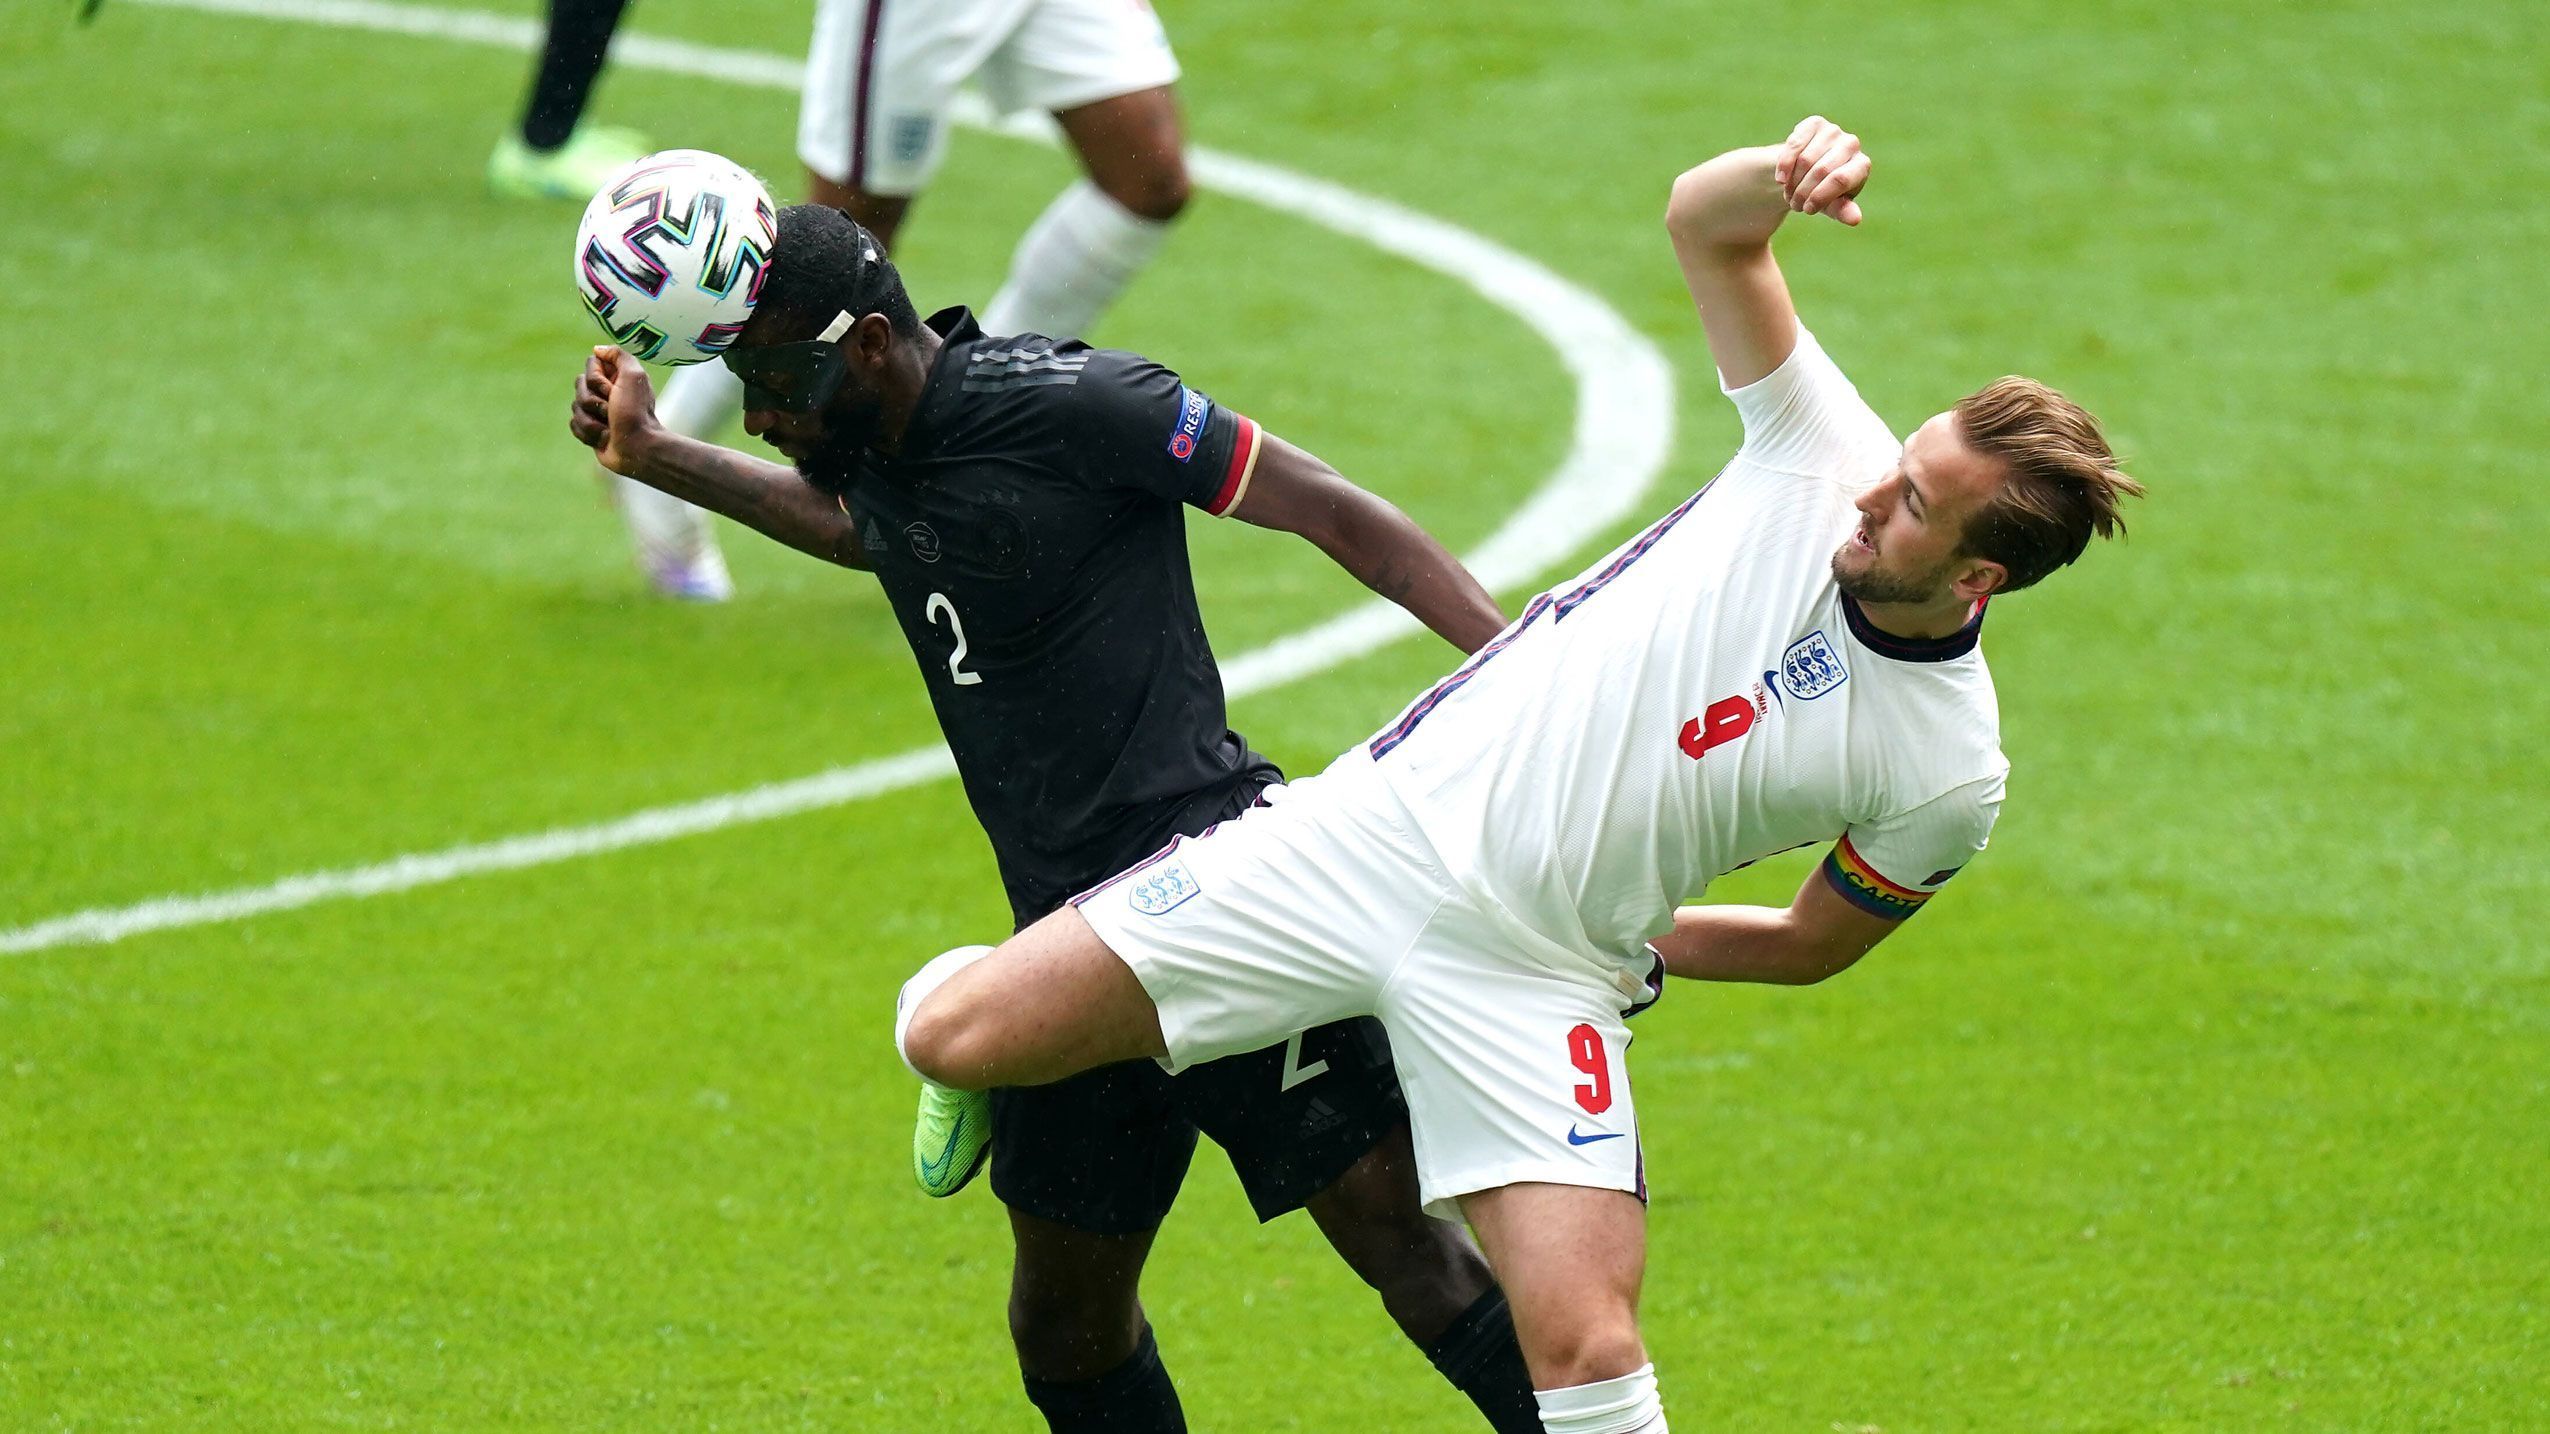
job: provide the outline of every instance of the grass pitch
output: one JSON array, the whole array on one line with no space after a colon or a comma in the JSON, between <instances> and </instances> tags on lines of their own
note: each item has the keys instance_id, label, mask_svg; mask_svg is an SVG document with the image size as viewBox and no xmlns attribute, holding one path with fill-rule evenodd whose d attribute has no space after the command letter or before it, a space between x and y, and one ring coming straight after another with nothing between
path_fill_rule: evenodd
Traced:
<instances>
[{"instance_id":1,"label":"grass pitch","mask_svg":"<svg viewBox=\"0 0 2550 1434\"><path fill-rule=\"evenodd\" d=\"M2541 228L2550 125L2530 7L1695 4L1221 7L1165 3L1198 139L1356 185L1479 229L1598 289L1682 364L1679 456L1648 508L1705 479L1733 444L1657 223L1677 168L1821 110L1861 131L1879 162L1864 232L1810 226L1782 251L1810 323L1899 427L2004 370L2042 374L2105 413L2152 491L2130 542L1999 608L1989 636L2016 778L1993 852L1867 966L1812 992L1679 989L1641 1022L1637 1069L1656 1197L1647 1323L1677 1427L1760 1430L2534 1429L2550 1424L2541 1350L2550 1319L2550 980L2533 929L2550 906L2539 733L2544 731ZM866 581L732 534L743 600L710 612L646 602L561 424L588 331L562 274L574 213L486 200L478 170L528 68L514 53L118 4L91 29L12 10L0 144L20 220L0 268L16 317L0 373L12 519L0 549L0 925L617 815L903 749L932 735L909 660ZM944 782L868 803L593 860L98 947L0 957L0 1429L1032 1429L1001 1330L1006 1233L990 1200L920 1201L901 1169L910 1091L882 1036L889 991L919 955L1000 929L998 888L955 786ZM1286 218L1209 197L1100 337L1153 352L1468 542L1557 461L1571 416L1562 374L1526 330L1442 280ZM1198 1429L1455 1429L1466 1415L1298 1218L1259 1229L1209 1153L1160 1243L1148 1303ZM1047 153L968 135L904 244L920 300L981 299L1065 167ZM1415 640L1235 708L1235 722L1299 771L1359 738L1450 660ZM1278 536L1198 529L1210 621L1232 652L1344 606L1351 582ZM792 98L621 69L598 112L789 176ZM808 18L796 0L650 0L640 29L793 52ZM1783 893L1794 863L1723 883L1730 899Z\"/></svg>"}]
</instances>

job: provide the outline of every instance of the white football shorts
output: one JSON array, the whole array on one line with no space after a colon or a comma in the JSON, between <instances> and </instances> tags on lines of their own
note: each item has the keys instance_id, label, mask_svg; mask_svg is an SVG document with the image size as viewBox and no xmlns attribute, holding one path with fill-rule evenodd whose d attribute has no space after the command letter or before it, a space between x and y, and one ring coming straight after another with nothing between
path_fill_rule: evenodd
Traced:
<instances>
[{"instance_id":1,"label":"white football shorts","mask_svg":"<svg viewBox=\"0 0 2550 1434\"><path fill-rule=\"evenodd\" d=\"M1173 83L1180 73L1163 28L1145 0L818 0L801 101L798 153L811 172L878 196L910 196L923 187L945 155L952 103L960 88L972 81L1000 111L1059 111Z\"/></svg>"},{"instance_id":2,"label":"white football shorts","mask_svg":"<svg viewBox=\"0 0 2550 1434\"><path fill-rule=\"evenodd\" d=\"M1293 1032L1362 1013L1382 1019L1410 1113L1423 1200L1430 1215L1458 1220L1457 1197L1524 1181L1645 1192L1642 1155L1625 1058L1631 1035L1622 1015L1632 1002L1588 960L1571 968L1529 956L1531 938L1448 876L1386 785L1365 770L1329 773L1271 793L1272 802L1168 848L1073 901L1156 1002L1173 1070L1264 1047Z\"/></svg>"}]
</instances>

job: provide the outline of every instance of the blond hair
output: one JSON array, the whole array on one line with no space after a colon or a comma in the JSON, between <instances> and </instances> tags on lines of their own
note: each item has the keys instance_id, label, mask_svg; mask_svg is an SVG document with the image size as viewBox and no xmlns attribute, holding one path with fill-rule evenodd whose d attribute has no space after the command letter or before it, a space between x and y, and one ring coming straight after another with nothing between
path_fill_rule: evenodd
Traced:
<instances>
[{"instance_id":1,"label":"blond hair","mask_svg":"<svg viewBox=\"0 0 2550 1434\"><path fill-rule=\"evenodd\" d=\"M2021 590L2080 557L2092 536L2107 538L2124 532L2121 500L2143 495L2142 485L2121 470L2095 416L2053 389L2032 379L2013 376L1998 380L1957 403L1954 411L1963 439L1978 451L2000 460L2008 470L1998 490L1968 521L1961 552L2001 564L2009 575L2001 591Z\"/></svg>"}]
</instances>

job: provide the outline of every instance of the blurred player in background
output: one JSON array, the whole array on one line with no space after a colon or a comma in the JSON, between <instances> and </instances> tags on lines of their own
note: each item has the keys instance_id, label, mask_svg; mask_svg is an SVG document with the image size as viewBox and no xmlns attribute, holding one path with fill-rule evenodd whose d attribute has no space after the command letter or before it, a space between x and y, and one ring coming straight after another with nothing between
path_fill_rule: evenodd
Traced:
<instances>
[{"instance_id":1,"label":"blurred player in background","mask_svg":"<svg viewBox=\"0 0 2550 1434\"><path fill-rule=\"evenodd\" d=\"M499 196L587 201L613 172L649 151L644 137L630 129L582 125L581 121L627 0L550 0L549 21L519 126L501 137L488 163L489 185Z\"/></svg>"},{"instance_id":2,"label":"blurred player in background","mask_svg":"<svg viewBox=\"0 0 2550 1434\"><path fill-rule=\"evenodd\" d=\"M919 319L880 244L836 208L807 204L782 210L758 307L724 361L743 381L746 427L795 461L793 470L669 431L656 420L644 370L616 349L599 350L580 381L570 424L609 469L703 505L803 552L875 574L907 639L1021 927L1141 856L1279 796L1282 775L1227 726L1223 688L1197 609L1184 526L1186 507L1301 536L1466 652L1503 627L1503 613L1457 560L1397 509L1140 356L1045 338L988 336L962 307ZM990 1156L992 1190L1009 1208L1016 1252L1009 1323L1029 1395L1057 1434L1171 1434L1185 1423L1137 1295L1155 1231L1177 1195L1200 1128L1225 1147L1261 1220L1303 1207L1408 1337L1505 1434L1537 1429L1534 1404L1505 1302L1467 1238L1418 1211L1405 1108L1376 1022L1320 1023L1175 1079L1143 1060L1051 1085L965 1096L927 1091L912 1166L929 1194L954 1194Z\"/></svg>"},{"instance_id":3,"label":"blurred player in background","mask_svg":"<svg viewBox=\"0 0 2550 1434\"><path fill-rule=\"evenodd\" d=\"M986 332L1081 338L1156 254L1190 194L1181 122L1171 87L1180 73L1160 22L1145 0L818 0L801 107L798 150L810 176L810 200L851 214L890 249L913 202L943 159L959 88L975 83L1002 112L1041 111L1052 114L1087 173L1054 200L1021 238L1007 279L980 316ZM731 595L731 582L705 513L638 483L614 481L642 565L664 595L712 602ZM740 411L741 389L723 365L701 363L674 375L661 398L664 422L677 433L710 438Z\"/></svg>"},{"instance_id":4,"label":"blurred player in background","mask_svg":"<svg viewBox=\"0 0 2550 1434\"><path fill-rule=\"evenodd\" d=\"M1982 849L2004 795L1997 701L1979 646L1986 602L2074 561L2135 493L2090 414L2037 382L2005 377L1897 440L1799 320L1770 242L1788 213L1825 214L1855 227L1869 164L1855 137L1819 117L1801 122L1786 143L1728 152L1680 176L1667 215L1675 250L1745 439L1716 480L1575 581L1535 597L1515 624L1376 735L1276 803L1130 868L987 955L972 947L932 961L898 1003L900 1047L923 1076L963 1087L1054 1078L1102 1062L1153 1056L1181 1070L1302 1025L1374 1012L1384 1020L1406 1089L1427 1208L1467 1219L1508 1291L1548 1434L1664 1434L1667 1424L1636 1314L1646 1257L1645 1172L1622 1019L1664 976L1803 985L1836 974L1893 933ZM1806 845L1830 849L1785 908L1675 904L1736 867Z\"/></svg>"}]
</instances>

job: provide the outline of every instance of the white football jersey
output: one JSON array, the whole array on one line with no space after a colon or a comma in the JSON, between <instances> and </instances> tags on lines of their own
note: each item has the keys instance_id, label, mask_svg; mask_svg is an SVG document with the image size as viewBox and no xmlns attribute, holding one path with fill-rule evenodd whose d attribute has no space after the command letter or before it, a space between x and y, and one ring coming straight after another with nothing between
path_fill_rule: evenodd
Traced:
<instances>
[{"instance_id":1,"label":"white football jersey","mask_svg":"<svg viewBox=\"0 0 2550 1434\"><path fill-rule=\"evenodd\" d=\"M1860 907L1890 917L1908 916L1984 846L2005 787L1995 694L1978 642L1982 616L1951 638L1915 642L1879 633L1835 586L1830 558L1860 520L1852 501L1891 471L1902 445L1802 327L1794 353L1771 375L1729 394L1744 420L1744 445L1714 482L1575 580L1535 597L1514 624L1338 766L1372 763L1456 878L1558 949L1623 966L1716 876L1784 850L1835 842L1823 875Z\"/></svg>"}]
</instances>

